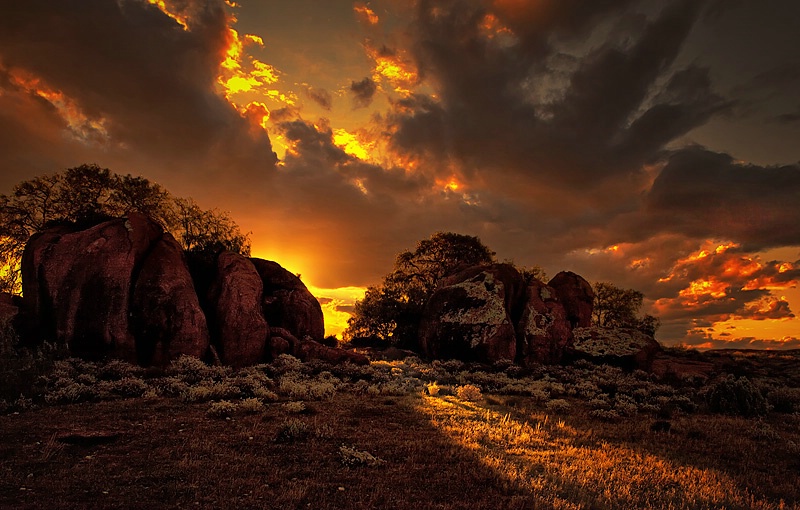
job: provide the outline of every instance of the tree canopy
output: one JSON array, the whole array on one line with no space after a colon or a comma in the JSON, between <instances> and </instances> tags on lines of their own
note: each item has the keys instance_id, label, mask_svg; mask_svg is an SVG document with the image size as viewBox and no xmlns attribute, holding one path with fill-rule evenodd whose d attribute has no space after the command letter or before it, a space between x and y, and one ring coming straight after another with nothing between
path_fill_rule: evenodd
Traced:
<instances>
[{"instance_id":1,"label":"tree canopy","mask_svg":"<svg viewBox=\"0 0 800 510\"><path fill-rule=\"evenodd\" d=\"M593 285L595 296L592 317L594 325L609 328L630 328L637 329L650 335L654 335L660 324L658 319L651 315L640 316L640 311L643 304L644 294L632 289L624 289L607 282L597 282Z\"/></svg>"},{"instance_id":2,"label":"tree canopy","mask_svg":"<svg viewBox=\"0 0 800 510\"><path fill-rule=\"evenodd\" d=\"M236 223L226 213L215 210L203 210L192 199L176 198L160 185L140 176L119 175L93 164L86 164L52 175L39 176L16 185L10 195L0 194L0 292L18 292L20 288L20 261L24 247L30 236L55 224L66 223L88 226L134 211L146 214L172 233L185 250L193 252L215 249L227 249L245 254L250 250L249 234L243 234Z\"/></svg>"},{"instance_id":3,"label":"tree canopy","mask_svg":"<svg viewBox=\"0 0 800 510\"><path fill-rule=\"evenodd\" d=\"M419 241L414 251L404 251L397 256L392 272L385 276L381 284L367 289L364 299L357 302L352 316L348 321L348 327L343 335L346 341L361 338L374 338L387 343L406 346L413 346L424 306L442 279L453 274L466 267L494 262L495 254L476 237L448 232L437 232L427 239Z\"/></svg>"}]
</instances>

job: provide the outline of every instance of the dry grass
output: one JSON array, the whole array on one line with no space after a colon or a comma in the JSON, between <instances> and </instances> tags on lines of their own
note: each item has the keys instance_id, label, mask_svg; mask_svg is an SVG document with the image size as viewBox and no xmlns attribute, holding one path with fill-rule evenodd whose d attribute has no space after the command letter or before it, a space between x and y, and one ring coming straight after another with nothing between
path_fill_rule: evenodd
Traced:
<instances>
[{"instance_id":1,"label":"dry grass","mask_svg":"<svg viewBox=\"0 0 800 510\"><path fill-rule=\"evenodd\" d=\"M607 509L622 508L695 509L759 509L800 508L800 414L792 411L797 364L783 380L767 369L768 379L760 380L749 356L744 374L785 409L755 418L710 414L703 405L704 388L690 382L668 387L647 375L584 364L568 369L555 367L522 374L516 367L477 368L454 362L425 364L418 360L374 363L371 367L303 365L287 357L276 363L233 372L182 359L165 373L147 373L115 362L95 365L73 360L58 362L46 382L47 393L33 398L38 402L0 416L0 508L306 508L329 509L394 508L480 509L511 508Z\"/></svg>"}]
</instances>

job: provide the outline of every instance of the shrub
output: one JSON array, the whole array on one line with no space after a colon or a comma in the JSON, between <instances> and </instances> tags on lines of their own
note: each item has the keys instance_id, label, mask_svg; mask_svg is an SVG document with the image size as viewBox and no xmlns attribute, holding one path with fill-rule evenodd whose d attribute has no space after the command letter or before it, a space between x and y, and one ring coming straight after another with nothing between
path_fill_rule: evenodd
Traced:
<instances>
[{"instance_id":1,"label":"shrub","mask_svg":"<svg viewBox=\"0 0 800 510\"><path fill-rule=\"evenodd\" d=\"M49 404L62 404L82 402L93 400L98 397L98 391L96 387L84 384L72 382L72 383L60 386L45 394L45 401Z\"/></svg>"},{"instance_id":2,"label":"shrub","mask_svg":"<svg viewBox=\"0 0 800 510\"><path fill-rule=\"evenodd\" d=\"M262 401L257 398L247 398L240 401L238 405L238 411L244 414L256 414L260 413L264 411L265 407Z\"/></svg>"},{"instance_id":3,"label":"shrub","mask_svg":"<svg viewBox=\"0 0 800 510\"><path fill-rule=\"evenodd\" d=\"M548 411L559 414L564 414L568 413L572 406L566 400L562 399L554 399L547 402L546 407Z\"/></svg>"},{"instance_id":4,"label":"shrub","mask_svg":"<svg viewBox=\"0 0 800 510\"><path fill-rule=\"evenodd\" d=\"M291 355L287 354L281 354L273 361L273 365L279 373L296 372L302 370L302 362L297 358Z\"/></svg>"},{"instance_id":5,"label":"shrub","mask_svg":"<svg viewBox=\"0 0 800 510\"><path fill-rule=\"evenodd\" d=\"M384 460L377 457L366 451L361 451L354 448L343 445L339 448L340 457L342 464L349 467L370 466L377 466L385 463Z\"/></svg>"},{"instance_id":6,"label":"shrub","mask_svg":"<svg viewBox=\"0 0 800 510\"><path fill-rule=\"evenodd\" d=\"M213 402L209 407L206 412L208 416L216 418L222 418L229 417L237 410L237 406L235 403L225 400L217 402Z\"/></svg>"},{"instance_id":7,"label":"shrub","mask_svg":"<svg viewBox=\"0 0 800 510\"><path fill-rule=\"evenodd\" d=\"M481 390L476 386L469 384L465 385L459 386L456 389L456 395L459 399L472 402L480 400L482 397Z\"/></svg>"},{"instance_id":8,"label":"shrub","mask_svg":"<svg viewBox=\"0 0 800 510\"><path fill-rule=\"evenodd\" d=\"M596 409L589 412L589 416L596 419L603 421L612 423L620 421L621 416L616 410L606 409Z\"/></svg>"},{"instance_id":9,"label":"shrub","mask_svg":"<svg viewBox=\"0 0 800 510\"><path fill-rule=\"evenodd\" d=\"M124 397L140 397L146 393L150 386L143 380L137 377L124 377L124 378L108 383L104 389L115 395L118 395Z\"/></svg>"},{"instance_id":10,"label":"shrub","mask_svg":"<svg viewBox=\"0 0 800 510\"><path fill-rule=\"evenodd\" d=\"M98 375L100 379L110 381L117 381L126 378L141 375L142 369L129 363L119 360L113 359L110 360L100 367Z\"/></svg>"},{"instance_id":11,"label":"shrub","mask_svg":"<svg viewBox=\"0 0 800 510\"><path fill-rule=\"evenodd\" d=\"M282 407L286 412L293 413L301 413L306 410L306 406L303 402L295 401L290 401L283 404Z\"/></svg>"},{"instance_id":12,"label":"shrub","mask_svg":"<svg viewBox=\"0 0 800 510\"><path fill-rule=\"evenodd\" d=\"M769 404L773 407L776 412L785 413L789 413L800 412L800 388L775 388L767 396Z\"/></svg>"},{"instance_id":13,"label":"shrub","mask_svg":"<svg viewBox=\"0 0 800 510\"><path fill-rule=\"evenodd\" d=\"M283 422L279 428L275 441L280 442L287 443L305 439L308 434L308 427L306 423L296 418L288 418Z\"/></svg>"},{"instance_id":14,"label":"shrub","mask_svg":"<svg viewBox=\"0 0 800 510\"><path fill-rule=\"evenodd\" d=\"M190 387L182 394L183 400L187 402L202 402L214 400L231 399L239 398L241 395L240 389L227 381L219 381L221 382L210 381L196 386Z\"/></svg>"},{"instance_id":15,"label":"shrub","mask_svg":"<svg viewBox=\"0 0 800 510\"><path fill-rule=\"evenodd\" d=\"M214 371L200 359L184 354L171 362L167 368L167 374L178 377L188 384L196 384L204 379L211 378Z\"/></svg>"},{"instance_id":16,"label":"shrub","mask_svg":"<svg viewBox=\"0 0 800 510\"><path fill-rule=\"evenodd\" d=\"M736 379L733 375L729 374L712 382L705 390L705 399L711 411L724 414L747 416L762 415L768 412L768 403L758 388L743 376Z\"/></svg>"}]
</instances>

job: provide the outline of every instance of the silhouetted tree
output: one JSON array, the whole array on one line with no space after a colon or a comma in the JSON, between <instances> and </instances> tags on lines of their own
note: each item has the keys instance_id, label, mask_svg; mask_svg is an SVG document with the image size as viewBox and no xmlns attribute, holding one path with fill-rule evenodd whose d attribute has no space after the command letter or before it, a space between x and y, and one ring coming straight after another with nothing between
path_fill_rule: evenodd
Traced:
<instances>
[{"instance_id":1,"label":"silhouetted tree","mask_svg":"<svg viewBox=\"0 0 800 510\"><path fill-rule=\"evenodd\" d=\"M57 223L67 223L88 226L134 211L145 214L159 223L176 237L188 252L213 252L229 249L249 256L250 250L249 234L243 234L236 223L226 213L215 210L203 210L191 199L175 198L161 186L143 177L128 175L121 176L99 166L85 164L57 174L40 176L17 184L10 195L0 195L0 292L18 293L21 287L19 266L24 247L31 235Z\"/></svg>"},{"instance_id":2,"label":"silhouetted tree","mask_svg":"<svg viewBox=\"0 0 800 510\"><path fill-rule=\"evenodd\" d=\"M639 316L644 296L641 292L631 289L624 289L607 282L597 282L593 285L595 294L594 305L592 316L593 322L596 326L611 328L631 328L639 330L653 336L660 325L660 321L652 315Z\"/></svg>"},{"instance_id":3,"label":"silhouetted tree","mask_svg":"<svg viewBox=\"0 0 800 510\"><path fill-rule=\"evenodd\" d=\"M441 280L467 267L494 262L495 254L476 237L447 232L438 232L427 239L420 241L414 251L404 251L397 256L393 271L385 276L381 284L367 289L364 299L357 302L352 316L348 321L348 327L343 334L345 340L367 337L375 338L383 342L406 347L414 346L423 308Z\"/></svg>"}]
</instances>

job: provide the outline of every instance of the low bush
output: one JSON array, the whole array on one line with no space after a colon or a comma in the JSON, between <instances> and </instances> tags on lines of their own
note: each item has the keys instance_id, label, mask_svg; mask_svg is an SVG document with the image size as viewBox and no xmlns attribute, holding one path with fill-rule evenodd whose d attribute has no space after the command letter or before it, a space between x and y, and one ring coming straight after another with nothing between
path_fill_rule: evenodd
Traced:
<instances>
[{"instance_id":1,"label":"low bush","mask_svg":"<svg viewBox=\"0 0 800 510\"><path fill-rule=\"evenodd\" d=\"M736 378L732 375L728 374L713 381L705 388L704 393L705 400L710 410L717 413L743 416L747 417L766 414L769 409L769 405L759 389L749 380L743 376Z\"/></svg>"}]
</instances>

